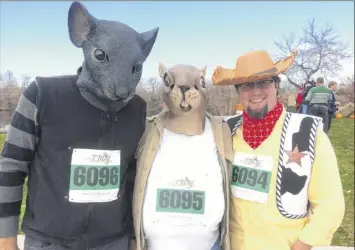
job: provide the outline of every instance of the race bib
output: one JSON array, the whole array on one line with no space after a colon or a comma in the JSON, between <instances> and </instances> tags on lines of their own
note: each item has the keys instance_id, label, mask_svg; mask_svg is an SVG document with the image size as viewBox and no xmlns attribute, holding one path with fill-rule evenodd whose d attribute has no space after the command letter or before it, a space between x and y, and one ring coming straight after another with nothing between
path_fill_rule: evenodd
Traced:
<instances>
[{"instance_id":1,"label":"race bib","mask_svg":"<svg viewBox=\"0 0 355 250\"><path fill-rule=\"evenodd\" d=\"M168 212L172 213L195 214L204 214L205 208L205 192L203 191L192 190L178 189L162 189L158 188L157 191L156 212Z\"/></svg>"},{"instance_id":2,"label":"race bib","mask_svg":"<svg viewBox=\"0 0 355 250\"><path fill-rule=\"evenodd\" d=\"M70 202L82 203L99 202L109 202L117 199L120 186L120 151L118 150L114 151L104 150L78 149L74 149L72 154L70 180L69 199Z\"/></svg>"},{"instance_id":3,"label":"race bib","mask_svg":"<svg viewBox=\"0 0 355 250\"><path fill-rule=\"evenodd\" d=\"M231 191L234 197L259 203L267 203L268 199L269 187L271 177L271 173L273 166L273 158L270 156L255 155L242 153L236 153L234 159L232 169Z\"/></svg>"}]
</instances>

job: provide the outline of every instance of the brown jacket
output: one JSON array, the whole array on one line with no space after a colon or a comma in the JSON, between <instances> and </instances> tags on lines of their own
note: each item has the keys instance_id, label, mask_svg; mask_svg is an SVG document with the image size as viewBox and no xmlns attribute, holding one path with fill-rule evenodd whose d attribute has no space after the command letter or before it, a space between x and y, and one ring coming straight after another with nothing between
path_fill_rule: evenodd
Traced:
<instances>
[{"instance_id":1,"label":"brown jacket","mask_svg":"<svg viewBox=\"0 0 355 250\"><path fill-rule=\"evenodd\" d=\"M147 123L146 130L139 144L136 152L137 164L137 173L134 191L133 206L133 212L135 232L137 243L137 250L147 250L144 233L142 225L142 211L147 181L151 167L157 151L160 145L161 136L164 129L161 118L168 114L165 110L156 116L147 119ZM230 250L229 229L229 209L230 204L229 189L229 173L233 156L231 133L227 123L218 118L206 113L206 117L210 120L212 127L221 165L223 175L225 196L226 204L226 208L222 223L223 223L221 234L222 250Z\"/></svg>"}]
</instances>

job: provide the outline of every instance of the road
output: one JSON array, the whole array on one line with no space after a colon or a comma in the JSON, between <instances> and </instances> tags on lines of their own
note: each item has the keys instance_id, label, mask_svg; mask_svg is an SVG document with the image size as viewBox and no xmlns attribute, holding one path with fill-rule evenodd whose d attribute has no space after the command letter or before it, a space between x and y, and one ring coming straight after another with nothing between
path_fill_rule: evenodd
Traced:
<instances>
[{"instance_id":1,"label":"road","mask_svg":"<svg viewBox=\"0 0 355 250\"><path fill-rule=\"evenodd\" d=\"M313 250L354 250L354 247L343 247L331 246L329 247L315 247L311 249ZM23 250L24 237L23 235L19 235L18 238L18 242L20 250Z\"/></svg>"}]
</instances>

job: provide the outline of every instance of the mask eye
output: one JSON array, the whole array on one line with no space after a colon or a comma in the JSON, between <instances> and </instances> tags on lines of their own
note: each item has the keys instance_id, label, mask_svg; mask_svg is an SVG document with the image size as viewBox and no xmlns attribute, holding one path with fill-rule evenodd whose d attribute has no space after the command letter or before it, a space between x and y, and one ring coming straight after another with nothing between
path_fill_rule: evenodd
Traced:
<instances>
[{"instance_id":1,"label":"mask eye","mask_svg":"<svg viewBox=\"0 0 355 250\"><path fill-rule=\"evenodd\" d=\"M94 49L94 55L95 59L101 62L104 62L109 61L108 56L104 51L100 49L96 49L95 51Z\"/></svg>"},{"instance_id":2,"label":"mask eye","mask_svg":"<svg viewBox=\"0 0 355 250\"><path fill-rule=\"evenodd\" d=\"M142 71L142 64L137 64L133 66L132 69L132 74L139 73Z\"/></svg>"}]
</instances>

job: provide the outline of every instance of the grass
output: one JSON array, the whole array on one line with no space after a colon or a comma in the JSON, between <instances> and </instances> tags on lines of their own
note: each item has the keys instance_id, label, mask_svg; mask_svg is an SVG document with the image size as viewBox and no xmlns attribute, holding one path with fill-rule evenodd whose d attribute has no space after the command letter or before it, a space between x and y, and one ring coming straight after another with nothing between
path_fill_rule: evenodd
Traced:
<instances>
[{"instance_id":1,"label":"grass","mask_svg":"<svg viewBox=\"0 0 355 250\"><path fill-rule=\"evenodd\" d=\"M335 234L333 240L332 244L342 246L354 246L354 121L347 118L337 120L333 119L330 131L329 132L329 136L335 150L342 182L345 200L346 212L342 224Z\"/></svg>"},{"instance_id":2,"label":"grass","mask_svg":"<svg viewBox=\"0 0 355 250\"><path fill-rule=\"evenodd\" d=\"M343 222L335 234L333 240L332 245L339 246L354 246L354 121L347 118L337 120L333 119L331 128L329 134L330 139L334 147L336 154L343 187L346 205L346 210ZM0 133L0 149L1 149L6 136ZM21 214L20 220L21 222L25 208L25 200L24 198ZM26 197L27 189L25 186L24 191L24 197Z\"/></svg>"}]
</instances>

